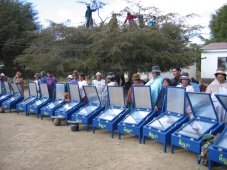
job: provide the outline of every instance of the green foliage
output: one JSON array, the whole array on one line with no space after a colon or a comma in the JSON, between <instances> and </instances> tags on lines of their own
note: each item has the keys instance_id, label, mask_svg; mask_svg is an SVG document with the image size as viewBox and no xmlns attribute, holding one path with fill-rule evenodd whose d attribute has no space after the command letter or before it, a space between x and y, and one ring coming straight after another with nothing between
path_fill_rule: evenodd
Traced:
<instances>
[{"instance_id":1,"label":"green foliage","mask_svg":"<svg viewBox=\"0 0 227 170\"><path fill-rule=\"evenodd\" d=\"M58 76L65 76L65 74L76 70L90 74L94 73L98 71L104 72L113 71L119 73L123 73L124 71L135 72L139 70L142 71L150 71L152 65L159 65L163 71L168 71L172 66L177 65L184 67L193 64L199 56L198 49L196 46L192 46L189 41L192 32L199 29L188 27L181 23L169 22L166 21L157 27L137 28L130 28L128 27L120 28L110 23L92 29L88 29L71 27L65 27L64 25L52 23L48 28L42 30L36 34L37 38L33 40L31 45L21 56L16 59L16 62L23 63L26 65L26 70L34 72L52 68Z\"/></svg>"},{"instance_id":2,"label":"green foliage","mask_svg":"<svg viewBox=\"0 0 227 170\"><path fill-rule=\"evenodd\" d=\"M34 38L33 36L33 32L36 28L36 24L35 22L36 18L36 14L34 10L32 8L31 3L25 3L14 0L3 0L1 1L0 2L0 21L1 25L0 30L0 60L4 65L5 70L7 74L12 73L12 71L18 66L12 61L20 54L21 54L24 49L28 47L30 41Z\"/></svg>"},{"instance_id":3,"label":"green foliage","mask_svg":"<svg viewBox=\"0 0 227 170\"><path fill-rule=\"evenodd\" d=\"M221 41L226 42L227 40L227 5L224 5L224 6L217 10L216 14L213 14L210 22L210 27L211 31L213 38L212 36L212 40L218 42L223 42Z\"/></svg>"}]
</instances>

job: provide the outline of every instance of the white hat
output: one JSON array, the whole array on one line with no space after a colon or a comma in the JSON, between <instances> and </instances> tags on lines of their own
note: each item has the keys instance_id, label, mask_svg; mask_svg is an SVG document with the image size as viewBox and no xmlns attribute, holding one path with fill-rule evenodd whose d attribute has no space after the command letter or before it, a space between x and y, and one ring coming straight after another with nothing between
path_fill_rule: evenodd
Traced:
<instances>
[{"instance_id":1,"label":"white hat","mask_svg":"<svg viewBox=\"0 0 227 170\"><path fill-rule=\"evenodd\" d=\"M71 75L67 75L69 76L65 79L73 79L73 76Z\"/></svg>"},{"instance_id":2,"label":"white hat","mask_svg":"<svg viewBox=\"0 0 227 170\"><path fill-rule=\"evenodd\" d=\"M3 73L1 73L0 76L3 77L6 75Z\"/></svg>"},{"instance_id":3,"label":"white hat","mask_svg":"<svg viewBox=\"0 0 227 170\"><path fill-rule=\"evenodd\" d=\"M101 74L102 73L98 72L97 71L96 76L101 76Z\"/></svg>"}]
</instances>

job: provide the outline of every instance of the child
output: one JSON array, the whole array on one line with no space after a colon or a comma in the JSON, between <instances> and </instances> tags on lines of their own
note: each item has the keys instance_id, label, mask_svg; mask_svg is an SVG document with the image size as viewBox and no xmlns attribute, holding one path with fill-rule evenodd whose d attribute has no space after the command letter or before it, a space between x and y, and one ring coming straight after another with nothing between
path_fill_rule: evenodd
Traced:
<instances>
[{"instance_id":1,"label":"child","mask_svg":"<svg viewBox=\"0 0 227 170\"><path fill-rule=\"evenodd\" d=\"M164 78L162 84L163 86L160 92L159 93L158 97L156 101L155 106L154 108L157 113L158 111L158 114L161 114L165 105L164 101L165 99L166 91L166 87L171 85L171 80L168 78Z\"/></svg>"}]
</instances>

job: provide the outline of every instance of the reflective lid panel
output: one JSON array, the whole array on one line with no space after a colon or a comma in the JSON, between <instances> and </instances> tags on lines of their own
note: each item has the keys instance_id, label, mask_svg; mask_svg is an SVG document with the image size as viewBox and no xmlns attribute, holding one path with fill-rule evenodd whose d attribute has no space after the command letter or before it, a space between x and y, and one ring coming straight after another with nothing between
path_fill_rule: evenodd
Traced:
<instances>
[{"instance_id":1,"label":"reflective lid panel","mask_svg":"<svg viewBox=\"0 0 227 170\"><path fill-rule=\"evenodd\" d=\"M40 84L40 88L42 96L43 97L49 98L49 94L47 86L47 84Z\"/></svg>"},{"instance_id":2,"label":"reflective lid panel","mask_svg":"<svg viewBox=\"0 0 227 170\"><path fill-rule=\"evenodd\" d=\"M79 89L78 85L74 84L68 84L69 86L69 90L70 96L72 101L78 101L79 103L80 99Z\"/></svg>"},{"instance_id":3,"label":"reflective lid panel","mask_svg":"<svg viewBox=\"0 0 227 170\"><path fill-rule=\"evenodd\" d=\"M227 113L227 95L219 95L217 94L216 96L219 101L223 107L226 111Z\"/></svg>"},{"instance_id":4,"label":"reflective lid panel","mask_svg":"<svg viewBox=\"0 0 227 170\"><path fill-rule=\"evenodd\" d=\"M11 84L12 86L12 88L15 94L19 94L20 92L20 91L17 84L13 83Z\"/></svg>"},{"instance_id":5,"label":"reflective lid panel","mask_svg":"<svg viewBox=\"0 0 227 170\"><path fill-rule=\"evenodd\" d=\"M169 112L171 112L179 114L184 114L185 106L185 88L171 87L167 87L166 98L166 110Z\"/></svg>"},{"instance_id":6,"label":"reflective lid panel","mask_svg":"<svg viewBox=\"0 0 227 170\"><path fill-rule=\"evenodd\" d=\"M7 81L4 81L4 85L5 87L6 93L10 93L10 89L9 84Z\"/></svg>"},{"instance_id":7,"label":"reflective lid panel","mask_svg":"<svg viewBox=\"0 0 227 170\"><path fill-rule=\"evenodd\" d=\"M150 87L148 86L133 86L133 92L135 104L136 109L137 108L143 108L152 109L151 98Z\"/></svg>"},{"instance_id":8,"label":"reflective lid panel","mask_svg":"<svg viewBox=\"0 0 227 170\"><path fill-rule=\"evenodd\" d=\"M56 99L62 99L63 101L64 97L65 89L65 84L63 83L57 83L56 86Z\"/></svg>"},{"instance_id":9,"label":"reflective lid panel","mask_svg":"<svg viewBox=\"0 0 227 170\"><path fill-rule=\"evenodd\" d=\"M36 98L37 94L36 83L34 83L30 82L29 84L28 82L29 92L30 96L35 96Z\"/></svg>"},{"instance_id":10,"label":"reflective lid panel","mask_svg":"<svg viewBox=\"0 0 227 170\"><path fill-rule=\"evenodd\" d=\"M124 94L123 87L110 86L106 86L108 87L108 93L110 105L113 106L125 107Z\"/></svg>"},{"instance_id":11,"label":"reflective lid panel","mask_svg":"<svg viewBox=\"0 0 227 170\"><path fill-rule=\"evenodd\" d=\"M85 93L87 97L89 103L91 103L95 104L100 105L100 100L95 86L83 86L83 87L85 91Z\"/></svg>"},{"instance_id":12,"label":"reflective lid panel","mask_svg":"<svg viewBox=\"0 0 227 170\"><path fill-rule=\"evenodd\" d=\"M214 108L213 103L212 101L209 93L196 93L188 92L187 95L189 99L189 100L194 116L206 118L210 119L214 119L218 120L215 109Z\"/></svg>"},{"instance_id":13,"label":"reflective lid panel","mask_svg":"<svg viewBox=\"0 0 227 170\"><path fill-rule=\"evenodd\" d=\"M225 130L224 132L223 130L223 135L219 136L221 137L217 142L216 146L227 149L227 130Z\"/></svg>"}]
</instances>

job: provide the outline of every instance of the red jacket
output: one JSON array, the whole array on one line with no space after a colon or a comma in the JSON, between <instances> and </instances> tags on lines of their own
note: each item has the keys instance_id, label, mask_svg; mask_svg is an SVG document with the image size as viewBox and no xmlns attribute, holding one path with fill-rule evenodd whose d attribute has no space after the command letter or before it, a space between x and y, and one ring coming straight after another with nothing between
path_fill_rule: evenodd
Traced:
<instances>
[{"instance_id":1,"label":"red jacket","mask_svg":"<svg viewBox=\"0 0 227 170\"><path fill-rule=\"evenodd\" d=\"M133 15L127 15L127 16L124 22L125 24L128 20L129 23L133 22L136 17L137 19L137 16Z\"/></svg>"}]
</instances>

